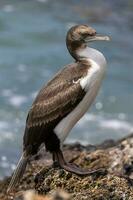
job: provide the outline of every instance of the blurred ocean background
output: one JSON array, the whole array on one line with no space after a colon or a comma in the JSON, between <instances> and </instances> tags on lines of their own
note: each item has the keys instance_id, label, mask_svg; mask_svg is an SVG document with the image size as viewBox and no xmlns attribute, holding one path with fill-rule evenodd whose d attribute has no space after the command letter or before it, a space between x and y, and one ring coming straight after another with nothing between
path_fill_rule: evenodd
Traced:
<instances>
[{"instance_id":1,"label":"blurred ocean background","mask_svg":"<svg viewBox=\"0 0 133 200\"><path fill-rule=\"evenodd\" d=\"M113 38L111 42L95 42L92 46L102 51L108 60L107 74L99 94L93 106L89 111L71 132L66 142L72 142L79 141L85 144L91 143L92 144L99 143L106 139L118 139L132 132L133 128L133 0L121 0L117 1L111 0L25 0L1 0L0 3L0 179L11 174L20 155L22 148L22 140L26 116L30 106L38 91L53 75L61 67L73 61L66 48L65 42L65 38L68 28L75 24L88 24L94 27L100 33L109 35Z\"/></svg>"}]
</instances>

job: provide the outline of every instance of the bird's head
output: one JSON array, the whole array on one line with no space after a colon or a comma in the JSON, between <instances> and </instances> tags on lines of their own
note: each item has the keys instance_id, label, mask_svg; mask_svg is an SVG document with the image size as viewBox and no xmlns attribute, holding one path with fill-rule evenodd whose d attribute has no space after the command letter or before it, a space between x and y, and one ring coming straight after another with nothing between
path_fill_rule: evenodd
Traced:
<instances>
[{"instance_id":1,"label":"bird's head","mask_svg":"<svg viewBox=\"0 0 133 200\"><path fill-rule=\"evenodd\" d=\"M71 27L67 34L67 39L70 40L72 41L70 42L76 42L87 43L93 41L97 41L101 40L104 41L102 40L108 41L111 39L107 36L97 34L96 30L89 26L85 25L75 25L77 26L73 26L72 29Z\"/></svg>"},{"instance_id":2,"label":"bird's head","mask_svg":"<svg viewBox=\"0 0 133 200\"><path fill-rule=\"evenodd\" d=\"M108 36L97 34L96 30L91 27L87 25L76 25L69 29L69 30L66 37L66 41L67 47L72 56L75 57L74 52L79 48L85 48L88 44L89 42L96 41L109 41L110 39L110 37Z\"/></svg>"}]
</instances>

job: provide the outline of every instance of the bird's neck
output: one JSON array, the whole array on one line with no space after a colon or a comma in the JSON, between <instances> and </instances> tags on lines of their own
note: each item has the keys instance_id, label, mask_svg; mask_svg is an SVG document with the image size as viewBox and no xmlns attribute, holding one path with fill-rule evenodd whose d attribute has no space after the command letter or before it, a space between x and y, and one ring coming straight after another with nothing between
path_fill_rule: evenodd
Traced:
<instances>
[{"instance_id":1,"label":"bird's neck","mask_svg":"<svg viewBox=\"0 0 133 200\"><path fill-rule=\"evenodd\" d=\"M79 60L85 59L87 60L91 60L95 61L98 65L102 67L103 65L103 67L106 66L106 60L103 54L99 51L93 48L91 48L87 46L87 47L83 49L79 49L77 52L77 54L79 58Z\"/></svg>"},{"instance_id":2,"label":"bird's neck","mask_svg":"<svg viewBox=\"0 0 133 200\"><path fill-rule=\"evenodd\" d=\"M81 62L83 60L92 60L96 62L99 66L106 66L106 60L103 54L99 51L93 48L88 47L87 45L83 43L83 44L77 42L69 43L69 41L67 41L67 46L68 50L71 55L77 62L79 61Z\"/></svg>"}]
</instances>

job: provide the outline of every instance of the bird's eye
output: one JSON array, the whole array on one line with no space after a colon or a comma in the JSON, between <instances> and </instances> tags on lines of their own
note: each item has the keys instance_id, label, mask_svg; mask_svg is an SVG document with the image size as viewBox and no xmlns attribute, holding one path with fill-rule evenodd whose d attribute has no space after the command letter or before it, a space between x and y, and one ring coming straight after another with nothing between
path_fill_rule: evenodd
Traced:
<instances>
[{"instance_id":1,"label":"bird's eye","mask_svg":"<svg viewBox=\"0 0 133 200\"><path fill-rule=\"evenodd\" d=\"M84 38L85 37L89 36L89 33L84 33L82 34Z\"/></svg>"},{"instance_id":2,"label":"bird's eye","mask_svg":"<svg viewBox=\"0 0 133 200\"><path fill-rule=\"evenodd\" d=\"M96 31L94 32L93 30L92 32L86 33L83 34L83 37L86 37L91 36L89 37L94 36L96 35Z\"/></svg>"},{"instance_id":3,"label":"bird's eye","mask_svg":"<svg viewBox=\"0 0 133 200\"><path fill-rule=\"evenodd\" d=\"M96 35L96 31L94 31L90 33L89 32L89 36L95 36Z\"/></svg>"}]
</instances>

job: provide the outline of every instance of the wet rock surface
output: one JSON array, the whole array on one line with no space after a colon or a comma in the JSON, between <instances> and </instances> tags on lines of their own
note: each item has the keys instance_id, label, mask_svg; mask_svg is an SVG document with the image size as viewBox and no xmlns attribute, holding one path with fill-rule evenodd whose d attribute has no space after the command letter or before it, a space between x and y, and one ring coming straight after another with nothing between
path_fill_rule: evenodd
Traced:
<instances>
[{"instance_id":1,"label":"wet rock surface","mask_svg":"<svg viewBox=\"0 0 133 200\"><path fill-rule=\"evenodd\" d=\"M6 190L10 180L10 177L0 181L0 200L22 199L24 191L32 189L41 196L35 195L36 197L30 199L43 199L42 194L44 197L44 199L64 199L64 197L60 198L56 198L52 196L56 190L62 190L70 194L69 199L78 200L94 200L111 200L109 199L118 200L132 200L133 198L133 133L129 136L121 140L117 141L110 140L106 141L102 144L94 146L92 145L84 146L77 143L72 145L64 145L64 153L66 160L67 160L76 164L83 168L91 170L97 169L101 169L101 170L91 175L83 176L79 176L71 173L59 168L52 168L52 163L51 156L43 150L40 153L28 166L24 176L21 181L18 187L15 188L15 191L7 195Z\"/></svg>"}]
</instances>

